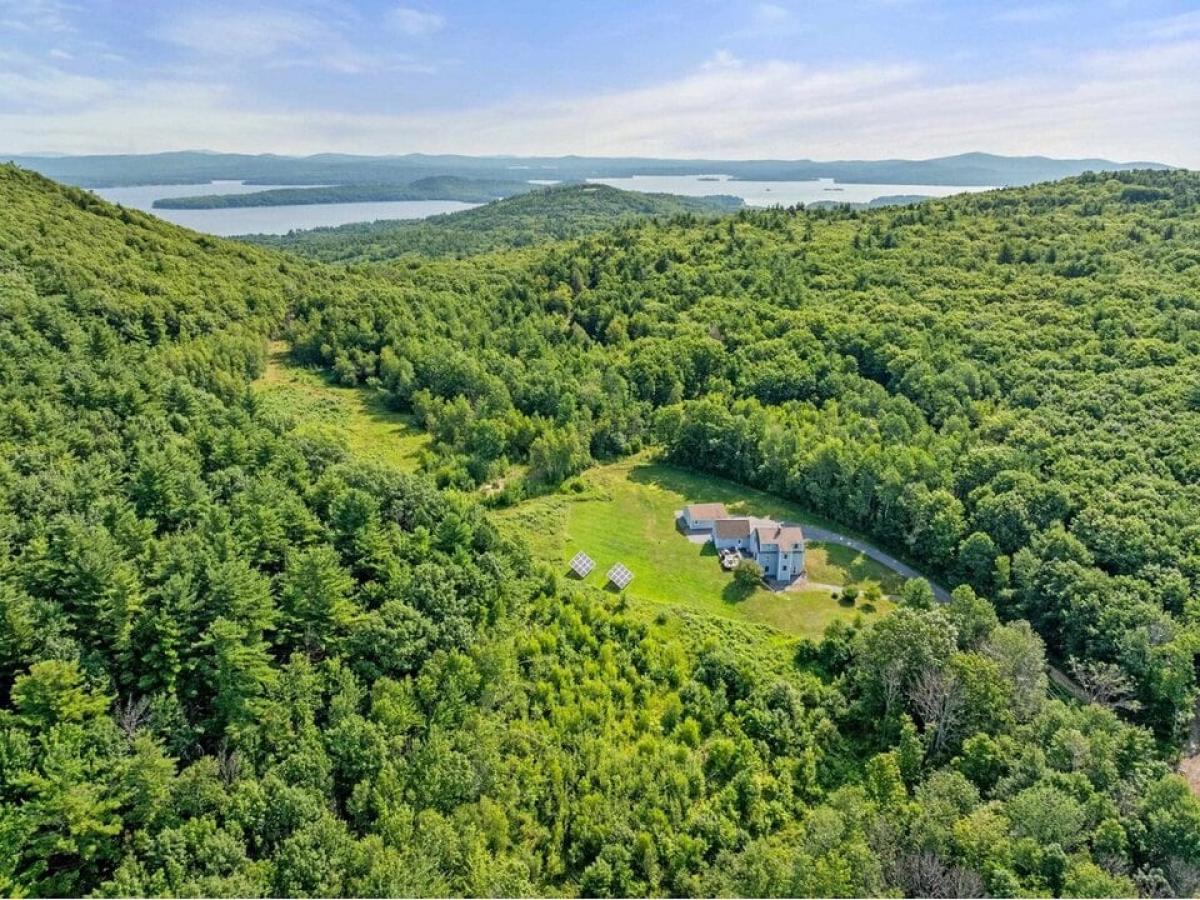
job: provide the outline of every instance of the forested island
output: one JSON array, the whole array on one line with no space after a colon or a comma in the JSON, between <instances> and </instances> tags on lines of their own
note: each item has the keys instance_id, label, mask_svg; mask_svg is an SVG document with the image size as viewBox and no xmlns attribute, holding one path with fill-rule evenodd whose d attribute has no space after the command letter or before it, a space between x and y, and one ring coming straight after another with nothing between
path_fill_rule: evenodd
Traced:
<instances>
[{"instance_id":1,"label":"forested island","mask_svg":"<svg viewBox=\"0 0 1200 900\"><path fill-rule=\"evenodd\" d=\"M427 256L463 256L498 249L510 249L583 236L638 219L687 215L711 216L743 209L743 200L730 196L695 197L627 191L596 183L539 188L506 200L457 213L445 214L417 221L380 221L293 232L286 235L253 235L246 239L328 261L383 260L411 254Z\"/></svg>"},{"instance_id":2,"label":"forested island","mask_svg":"<svg viewBox=\"0 0 1200 900\"><path fill-rule=\"evenodd\" d=\"M154 201L153 207L160 209L209 209L341 203L396 201L449 200L476 203L483 203L532 190L538 186L523 181L475 179L452 176L431 176L405 184L373 183L286 188L231 194L213 194L161 198Z\"/></svg>"},{"instance_id":3,"label":"forested island","mask_svg":"<svg viewBox=\"0 0 1200 900\"><path fill-rule=\"evenodd\" d=\"M586 224L521 248L520 226L501 224L453 259L454 217L430 225L402 256L374 264L338 245L311 250L353 261L347 266L190 232L9 165L0 176L0 884L8 895L643 895L1190 896L1200 890L1200 801L1175 770L1193 718L1200 615L1200 175L1134 170L875 210L797 209L629 216L593 232L584 196L566 193ZM579 496L593 467L637 454L691 475L765 490L902 554L953 591L947 604L913 578L874 616L849 614L810 638L672 603L574 581L536 550L554 524L520 514L538 499ZM374 457L260 391L274 345L307 374L363 392L428 435L411 471ZM1084 699L1048 685L1047 662L1068 672ZM504 220L500 203L464 214Z\"/></svg>"}]
</instances>

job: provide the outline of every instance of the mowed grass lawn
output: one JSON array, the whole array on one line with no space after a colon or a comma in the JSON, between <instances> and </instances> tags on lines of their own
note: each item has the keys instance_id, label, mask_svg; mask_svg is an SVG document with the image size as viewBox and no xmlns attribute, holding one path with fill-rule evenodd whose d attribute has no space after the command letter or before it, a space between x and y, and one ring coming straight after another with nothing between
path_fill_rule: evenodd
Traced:
<instances>
[{"instance_id":1,"label":"mowed grass lawn","mask_svg":"<svg viewBox=\"0 0 1200 900\"><path fill-rule=\"evenodd\" d=\"M368 387L352 388L336 385L323 373L292 364L287 358L286 345L277 342L271 344L268 367L255 386L264 400L280 412L294 416L298 421L298 428L328 434L340 442L356 457L395 467L403 471L415 471L422 452L429 444L429 436L412 422L410 417L387 408L382 394Z\"/></svg>"},{"instance_id":2,"label":"mowed grass lawn","mask_svg":"<svg viewBox=\"0 0 1200 900\"><path fill-rule=\"evenodd\" d=\"M627 594L661 604L682 605L711 614L766 624L792 635L819 637L830 622L860 614L869 619L892 609L890 600L881 601L874 612L842 605L827 589L773 592L761 588L744 597L734 586L731 574L721 571L712 545L692 543L676 528L676 513L690 502L720 501L732 512L802 523L816 521L796 506L771 495L714 478L637 458L592 469L581 477L586 490L577 494L557 494L529 500L500 514L502 523L522 533L538 556L568 571L567 562L581 549L594 559L597 567L584 581L603 587L609 567L622 561L635 574ZM869 579L879 582L888 593L898 590L903 578L847 547L813 542L807 548L810 581L833 585L857 584Z\"/></svg>"}]
</instances>

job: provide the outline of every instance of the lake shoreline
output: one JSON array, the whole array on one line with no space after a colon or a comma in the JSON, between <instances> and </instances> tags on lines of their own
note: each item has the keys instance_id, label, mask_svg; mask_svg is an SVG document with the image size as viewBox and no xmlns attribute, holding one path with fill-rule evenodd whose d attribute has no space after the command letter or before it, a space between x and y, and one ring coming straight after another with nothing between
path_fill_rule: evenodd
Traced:
<instances>
[{"instance_id":1,"label":"lake shoreline","mask_svg":"<svg viewBox=\"0 0 1200 900\"><path fill-rule=\"evenodd\" d=\"M393 186L390 199L368 199L347 191L348 185L267 185L244 181L212 181L200 184L163 184L91 189L104 199L146 212L184 227L226 238L250 234L283 235L293 232L381 221L409 221L468 210L487 202L496 191L496 184L474 184L486 193L451 197L449 192L421 199L405 193L404 186ZM601 184L641 194L665 194L693 198L724 194L740 199L746 207L848 205L861 207L908 202L993 189L986 186L856 183L823 178L804 181L756 180L720 173L692 175L643 175L588 179L583 183ZM266 202L262 200L294 199L297 203ZM529 191L540 188L529 181ZM437 184L440 191L453 185ZM471 179L447 179L461 183Z\"/></svg>"}]
</instances>

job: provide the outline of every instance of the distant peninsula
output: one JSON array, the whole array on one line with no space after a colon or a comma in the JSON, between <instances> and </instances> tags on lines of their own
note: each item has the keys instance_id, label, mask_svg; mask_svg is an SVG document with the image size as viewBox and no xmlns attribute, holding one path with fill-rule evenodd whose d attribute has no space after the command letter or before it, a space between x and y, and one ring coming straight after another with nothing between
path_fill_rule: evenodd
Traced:
<instances>
[{"instance_id":1,"label":"distant peninsula","mask_svg":"<svg viewBox=\"0 0 1200 900\"><path fill-rule=\"evenodd\" d=\"M159 209L192 210L387 201L457 201L471 203L484 203L527 192L538 187L526 181L464 178L456 176L430 176L406 184L368 183L281 188L238 194L216 194L161 198L154 201L153 207Z\"/></svg>"},{"instance_id":2,"label":"distant peninsula","mask_svg":"<svg viewBox=\"0 0 1200 900\"><path fill-rule=\"evenodd\" d=\"M745 209L743 199L725 194L696 197L628 191L601 184L576 184L541 188L462 211L417 220L361 222L336 227L294 231L286 235L252 235L241 238L332 262L352 262L388 260L410 255L430 257L462 257L496 250L519 248L585 236L640 219L683 216L712 217Z\"/></svg>"}]
</instances>

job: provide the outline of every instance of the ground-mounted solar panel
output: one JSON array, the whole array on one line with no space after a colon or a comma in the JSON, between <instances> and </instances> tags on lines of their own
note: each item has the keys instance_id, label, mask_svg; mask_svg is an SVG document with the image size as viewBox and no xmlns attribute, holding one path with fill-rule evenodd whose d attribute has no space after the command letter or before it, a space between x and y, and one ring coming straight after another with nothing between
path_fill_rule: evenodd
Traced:
<instances>
[{"instance_id":1,"label":"ground-mounted solar panel","mask_svg":"<svg viewBox=\"0 0 1200 900\"><path fill-rule=\"evenodd\" d=\"M595 567L595 562L584 552L580 550L571 560L569 565L571 569L578 577L582 578L589 574Z\"/></svg>"},{"instance_id":2,"label":"ground-mounted solar panel","mask_svg":"<svg viewBox=\"0 0 1200 900\"><path fill-rule=\"evenodd\" d=\"M620 589L624 589L631 581L633 577L633 573L623 564L617 562L609 571L607 576L609 581Z\"/></svg>"}]
</instances>

